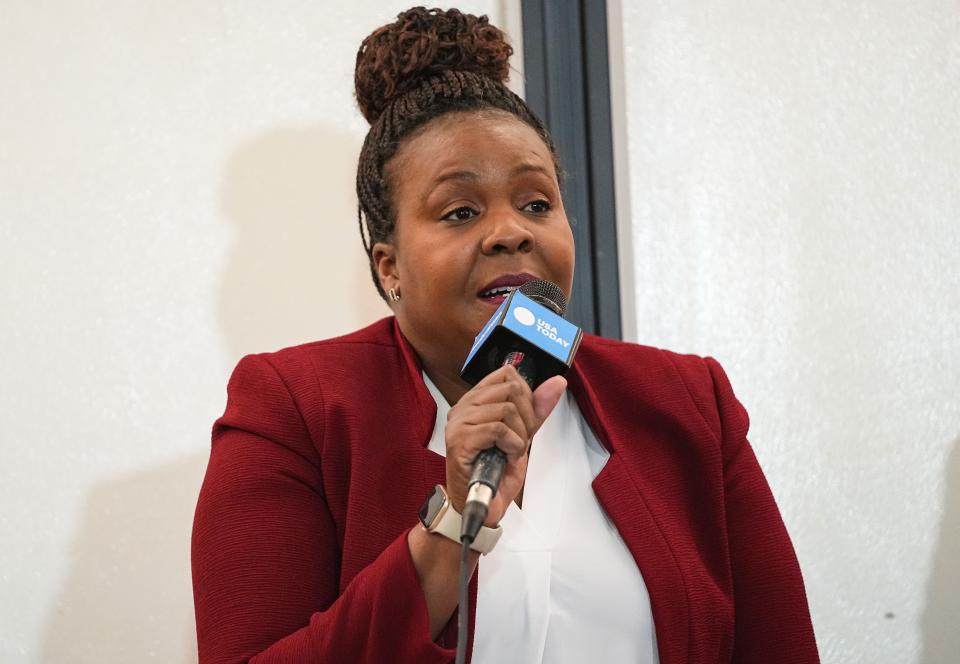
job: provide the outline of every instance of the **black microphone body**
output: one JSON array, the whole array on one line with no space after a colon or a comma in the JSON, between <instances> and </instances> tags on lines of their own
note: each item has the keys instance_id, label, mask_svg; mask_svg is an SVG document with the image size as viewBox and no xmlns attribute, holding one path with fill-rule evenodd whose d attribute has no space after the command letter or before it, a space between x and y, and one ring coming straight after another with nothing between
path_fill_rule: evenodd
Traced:
<instances>
[{"instance_id":1,"label":"black microphone body","mask_svg":"<svg viewBox=\"0 0 960 664\"><path fill-rule=\"evenodd\" d=\"M488 324L479 334L461 375L473 383L500 366L512 365L533 390L549 377L564 374L571 364L582 334L579 329L561 318L567 302L561 290L551 282L536 280L527 283L508 297ZM498 447L491 447L477 455L469 483L462 523L461 540L473 542L486 517L490 502L497 492L507 457ZM524 297L516 298L518 292Z\"/></svg>"}]
</instances>

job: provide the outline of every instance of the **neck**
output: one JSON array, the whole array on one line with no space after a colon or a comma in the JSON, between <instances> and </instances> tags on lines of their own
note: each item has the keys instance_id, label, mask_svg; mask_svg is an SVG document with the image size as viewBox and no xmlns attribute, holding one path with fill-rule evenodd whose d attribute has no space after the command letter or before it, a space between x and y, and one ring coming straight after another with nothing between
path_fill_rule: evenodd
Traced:
<instances>
[{"instance_id":1,"label":"neck","mask_svg":"<svg viewBox=\"0 0 960 664\"><path fill-rule=\"evenodd\" d=\"M409 334L400 318L397 316L397 322L404 337L417 356L424 371L450 405L456 404L463 395L470 389L470 385L459 376L460 364L450 359L451 355L457 355L456 352L447 351L421 339L415 334ZM469 348L463 348L464 356Z\"/></svg>"},{"instance_id":2,"label":"neck","mask_svg":"<svg viewBox=\"0 0 960 664\"><path fill-rule=\"evenodd\" d=\"M418 352L425 372L450 405L456 404L463 395L471 388L461 377L457 369L453 369L440 363L433 362L426 356Z\"/></svg>"}]
</instances>

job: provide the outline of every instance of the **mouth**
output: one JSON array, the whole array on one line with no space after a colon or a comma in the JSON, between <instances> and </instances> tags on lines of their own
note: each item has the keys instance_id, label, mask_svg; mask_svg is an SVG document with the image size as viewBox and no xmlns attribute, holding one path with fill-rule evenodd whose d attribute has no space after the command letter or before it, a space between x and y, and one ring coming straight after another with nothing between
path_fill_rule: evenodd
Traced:
<instances>
[{"instance_id":1,"label":"mouth","mask_svg":"<svg viewBox=\"0 0 960 664\"><path fill-rule=\"evenodd\" d=\"M499 306L512 292L530 281L538 278L538 277L525 273L514 275L503 275L487 284L477 293L477 297L481 300L494 306Z\"/></svg>"}]
</instances>

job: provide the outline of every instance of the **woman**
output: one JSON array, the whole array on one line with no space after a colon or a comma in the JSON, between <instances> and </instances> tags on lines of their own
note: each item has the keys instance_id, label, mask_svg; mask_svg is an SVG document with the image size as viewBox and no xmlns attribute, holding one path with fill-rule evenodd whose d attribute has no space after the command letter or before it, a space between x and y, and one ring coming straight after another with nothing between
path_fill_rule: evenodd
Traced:
<instances>
[{"instance_id":1,"label":"woman","mask_svg":"<svg viewBox=\"0 0 960 664\"><path fill-rule=\"evenodd\" d=\"M504 87L511 48L486 18L416 8L368 36L357 55L356 97L371 126L360 157L357 181L361 226L375 284L395 315L348 336L243 358L229 381L227 410L214 426L212 452L194 523L193 566L200 662L449 662L455 653L459 546L441 533L432 517L418 524L418 511L429 494L461 513L472 461L481 450L496 444L508 457L505 475L485 521L487 558L472 554L470 649L476 662L816 662L817 655L799 568L779 513L746 438L748 420L716 361L586 336L569 376L547 380L534 393L510 366L496 371L471 388L458 375L473 338L511 288L533 278L549 279L570 294L575 248L560 194L558 161L549 135L524 102Z\"/></svg>"}]
</instances>

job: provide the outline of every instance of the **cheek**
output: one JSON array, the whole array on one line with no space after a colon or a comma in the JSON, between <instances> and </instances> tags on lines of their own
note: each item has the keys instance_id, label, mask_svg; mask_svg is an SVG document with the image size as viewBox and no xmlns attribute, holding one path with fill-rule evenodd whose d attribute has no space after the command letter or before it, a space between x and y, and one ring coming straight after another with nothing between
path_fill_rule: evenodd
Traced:
<instances>
[{"instance_id":1,"label":"cheek","mask_svg":"<svg viewBox=\"0 0 960 664\"><path fill-rule=\"evenodd\" d=\"M413 238L409 237L398 260L398 265L403 279L409 284L416 284L417 293L422 294L430 300L445 299L448 290L457 286L463 281L462 272L470 263L465 251L460 247L450 245L435 237L427 236Z\"/></svg>"},{"instance_id":2,"label":"cheek","mask_svg":"<svg viewBox=\"0 0 960 664\"><path fill-rule=\"evenodd\" d=\"M555 257L554 261L556 265L557 269L563 269L572 273L575 259L575 248L572 230L568 225L564 225L561 229L557 229L557 232L551 236L551 242L549 248L550 253Z\"/></svg>"},{"instance_id":3,"label":"cheek","mask_svg":"<svg viewBox=\"0 0 960 664\"><path fill-rule=\"evenodd\" d=\"M557 283L568 295L572 288L575 263L575 246L571 229L567 225L564 231L552 235L550 245L546 247L546 253L550 258L551 269L554 271Z\"/></svg>"}]
</instances>

